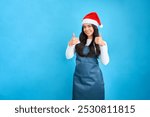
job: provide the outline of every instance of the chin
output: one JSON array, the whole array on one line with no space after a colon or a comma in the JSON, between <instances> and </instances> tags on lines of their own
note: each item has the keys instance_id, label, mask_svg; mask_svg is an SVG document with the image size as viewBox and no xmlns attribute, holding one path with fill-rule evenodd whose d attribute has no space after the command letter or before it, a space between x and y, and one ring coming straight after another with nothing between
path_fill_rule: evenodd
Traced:
<instances>
[{"instance_id":1,"label":"chin","mask_svg":"<svg viewBox=\"0 0 150 117\"><path fill-rule=\"evenodd\" d=\"M86 34L87 36L91 36L91 34Z\"/></svg>"}]
</instances>

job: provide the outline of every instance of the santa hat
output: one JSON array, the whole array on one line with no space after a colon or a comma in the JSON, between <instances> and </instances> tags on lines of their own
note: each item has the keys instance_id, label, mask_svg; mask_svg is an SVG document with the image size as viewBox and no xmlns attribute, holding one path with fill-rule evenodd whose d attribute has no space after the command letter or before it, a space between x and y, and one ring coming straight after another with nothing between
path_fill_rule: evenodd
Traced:
<instances>
[{"instance_id":1,"label":"santa hat","mask_svg":"<svg viewBox=\"0 0 150 117\"><path fill-rule=\"evenodd\" d=\"M96 12L92 12L88 14L83 18L82 24L87 23L96 25L98 27L99 25L101 29L103 26L101 23L100 18L99 18L97 13Z\"/></svg>"}]
</instances>

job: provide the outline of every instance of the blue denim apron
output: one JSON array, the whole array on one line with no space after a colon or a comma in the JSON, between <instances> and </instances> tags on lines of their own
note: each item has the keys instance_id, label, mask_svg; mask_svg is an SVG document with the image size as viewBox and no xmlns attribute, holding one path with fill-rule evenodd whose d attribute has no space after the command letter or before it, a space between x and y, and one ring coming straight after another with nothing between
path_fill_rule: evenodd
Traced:
<instances>
[{"instance_id":1,"label":"blue denim apron","mask_svg":"<svg viewBox=\"0 0 150 117\"><path fill-rule=\"evenodd\" d=\"M77 54L76 55L76 65L74 74L73 85L73 100L104 100L104 87L103 76L100 68L99 67L98 61L96 56L94 57L82 57ZM85 46L83 50L83 54L87 55L89 51L89 50L88 46Z\"/></svg>"}]
</instances>

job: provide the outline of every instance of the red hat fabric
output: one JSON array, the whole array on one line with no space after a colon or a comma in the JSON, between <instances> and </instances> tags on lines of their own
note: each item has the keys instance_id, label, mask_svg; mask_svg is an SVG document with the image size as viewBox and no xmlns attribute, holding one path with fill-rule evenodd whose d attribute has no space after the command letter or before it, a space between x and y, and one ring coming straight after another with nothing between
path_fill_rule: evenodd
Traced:
<instances>
[{"instance_id":1,"label":"red hat fabric","mask_svg":"<svg viewBox=\"0 0 150 117\"><path fill-rule=\"evenodd\" d=\"M99 18L97 13L96 12L92 12L88 14L83 18L82 24L87 23L96 25L98 27L99 25L102 29L103 25L101 23L100 18Z\"/></svg>"}]
</instances>

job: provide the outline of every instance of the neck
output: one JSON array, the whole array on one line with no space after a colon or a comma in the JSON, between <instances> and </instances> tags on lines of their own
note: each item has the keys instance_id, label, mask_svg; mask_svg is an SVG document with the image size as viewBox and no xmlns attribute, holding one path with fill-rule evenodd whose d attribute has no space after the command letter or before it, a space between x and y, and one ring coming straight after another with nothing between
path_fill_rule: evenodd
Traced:
<instances>
[{"instance_id":1,"label":"neck","mask_svg":"<svg viewBox=\"0 0 150 117\"><path fill-rule=\"evenodd\" d=\"M93 36L88 36L88 39L93 39Z\"/></svg>"}]
</instances>

